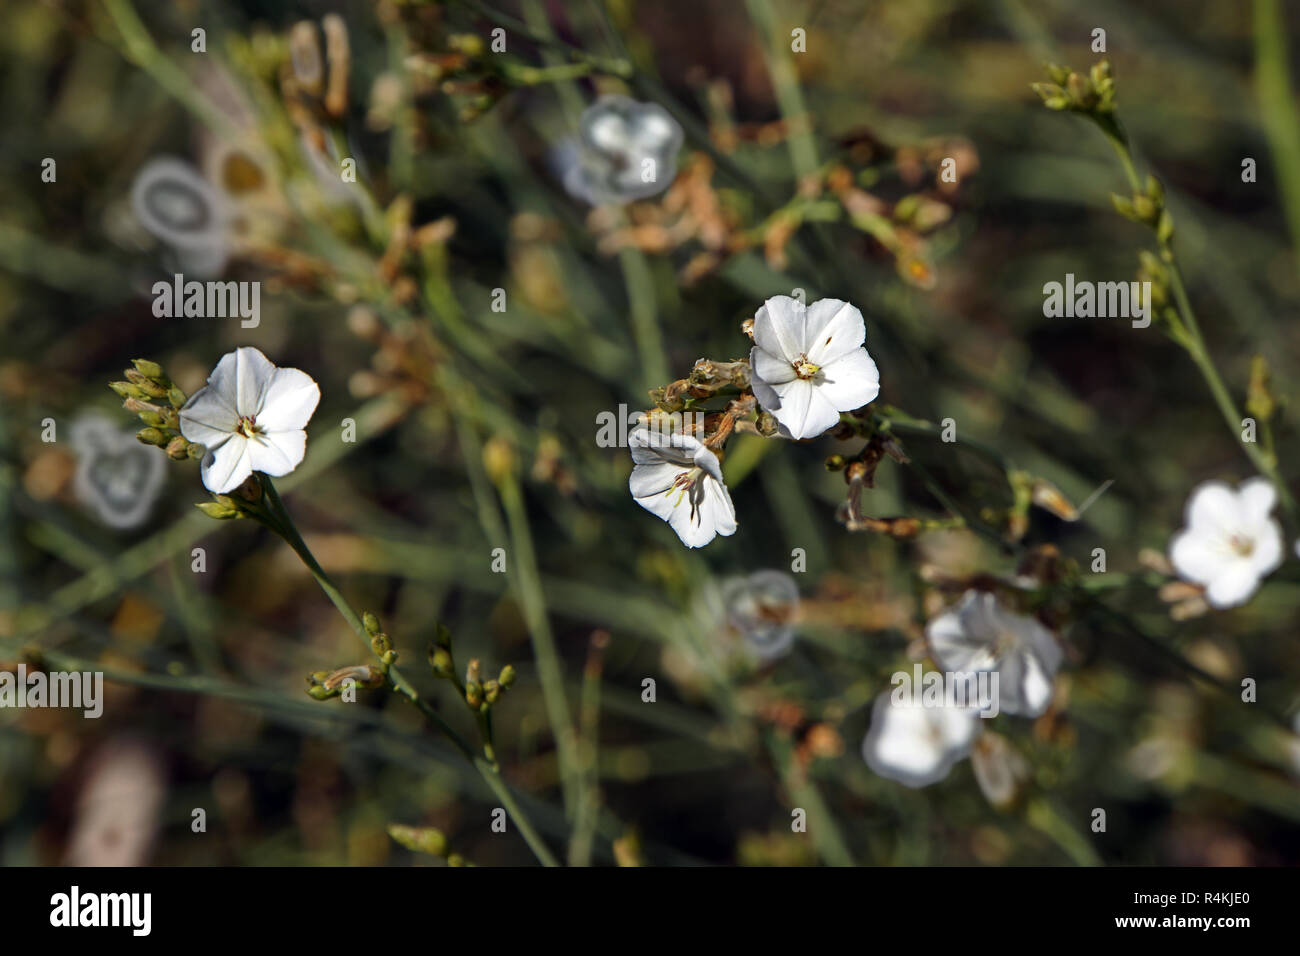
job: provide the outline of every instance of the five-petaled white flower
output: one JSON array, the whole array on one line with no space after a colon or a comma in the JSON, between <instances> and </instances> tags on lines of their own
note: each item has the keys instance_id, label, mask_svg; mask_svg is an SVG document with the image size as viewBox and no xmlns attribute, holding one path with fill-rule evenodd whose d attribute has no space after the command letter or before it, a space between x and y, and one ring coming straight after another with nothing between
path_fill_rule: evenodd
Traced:
<instances>
[{"instance_id":1,"label":"five-petaled white flower","mask_svg":"<svg viewBox=\"0 0 1300 956\"><path fill-rule=\"evenodd\" d=\"M201 464L202 483L211 491L221 495L239 486L255 470L275 477L291 473L304 458L306 438L305 428L319 402L320 390L312 378L298 369L278 368L257 348L243 347L223 356L204 387L194 394L179 412L181 434L188 440L208 447Z\"/></svg>"},{"instance_id":2,"label":"five-petaled white flower","mask_svg":"<svg viewBox=\"0 0 1300 956\"><path fill-rule=\"evenodd\" d=\"M735 509L723 480L718 456L711 449L692 436L680 433L666 434L643 425L629 433L628 442L635 465L629 480L629 488L636 502L668 523L688 548L705 546L717 535L730 536L736 531Z\"/></svg>"},{"instance_id":3,"label":"five-petaled white flower","mask_svg":"<svg viewBox=\"0 0 1300 956\"><path fill-rule=\"evenodd\" d=\"M775 416L783 431L796 440L818 436L839 422L839 412L855 410L874 400L879 393L879 372L864 346L865 324L860 310L842 300L824 299L806 307L793 297L774 296L756 314L753 326L754 345L750 358L753 391L760 405Z\"/></svg>"},{"instance_id":4,"label":"five-petaled white flower","mask_svg":"<svg viewBox=\"0 0 1300 956\"><path fill-rule=\"evenodd\" d=\"M957 605L929 622L926 632L930 648L937 663L947 671L958 673L998 672L999 708L1006 713L1037 717L1046 711L1053 694L1053 679L1063 660L1063 652L1053 634L1035 618L1015 613L1001 606L992 593L972 589L967 591Z\"/></svg>"},{"instance_id":5,"label":"five-petaled white flower","mask_svg":"<svg viewBox=\"0 0 1300 956\"><path fill-rule=\"evenodd\" d=\"M1278 567L1283 558L1283 539L1280 527L1270 516L1276 500L1275 490L1266 479L1258 477L1245 482L1235 491L1223 481L1208 481L1197 487L1187 502L1185 514L1186 527L1171 541L1170 559L1179 576L1206 587L1206 598L1215 608L1227 608L1246 603L1262 579Z\"/></svg>"},{"instance_id":6,"label":"five-petaled white flower","mask_svg":"<svg viewBox=\"0 0 1300 956\"><path fill-rule=\"evenodd\" d=\"M971 747L982 728L978 712L970 708L946 704L941 706L915 706L895 703L893 693L885 690L874 702L871 724L862 746L863 757L870 769L879 775L913 788L924 787L944 779L956 763L970 754Z\"/></svg>"}]
</instances>

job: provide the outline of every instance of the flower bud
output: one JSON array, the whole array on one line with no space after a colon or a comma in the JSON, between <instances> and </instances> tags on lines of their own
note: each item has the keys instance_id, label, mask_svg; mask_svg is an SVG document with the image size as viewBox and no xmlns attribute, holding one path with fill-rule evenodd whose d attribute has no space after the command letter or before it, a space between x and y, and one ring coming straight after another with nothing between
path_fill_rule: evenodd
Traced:
<instances>
[{"instance_id":1,"label":"flower bud","mask_svg":"<svg viewBox=\"0 0 1300 956\"><path fill-rule=\"evenodd\" d=\"M515 458L513 450L507 440L500 436L494 436L485 445L482 453L483 465L489 477L495 484L499 484L509 479L513 474L515 463Z\"/></svg>"},{"instance_id":2,"label":"flower bud","mask_svg":"<svg viewBox=\"0 0 1300 956\"><path fill-rule=\"evenodd\" d=\"M408 825L390 824L387 829L388 833L393 840L409 850L441 857L447 854L447 840L439 830L429 827L413 827Z\"/></svg>"},{"instance_id":3,"label":"flower bud","mask_svg":"<svg viewBox=\"0 0 1300 956\"><path fill-rule=\"evenodd\" d=\"M235 508L217 501L196 503L196 505L202 512L211 518L218 520L227 520L241 517L241 513Z\"/></svg>"},{"instance_id":4,"label":"flower bud","mask_svg":"<svg viewBox=\"0 0 1300 956\"><path fill-rule=\"evenodd\" d=\"M166 377L163 368L158 363L145 359L133 359L133 364L138 371L147 378L159 382L165 381Z\"/></svg>"},{"instance_id":5,"label":"flower bud","mask_svg":"<svg viewBox=\"0 0 1300 956\"><path fill-rule=\"evenodd\" d=\"M435 676L441 678L447 678L452 674L454 665L451 655L446 649L436 648L429 656L430 665Z\"/></svg>"},{"instance_id":6,"label":"flower bud","mask_svg":"<svg viewBox=\"0 0 1300 956\"><path fill-rule=\"evenodd\" d=\"M121 397L127 399L145 400L151 397L138 386L128 381L109 382L109 387Z\"/></svg>"}]
</instances>

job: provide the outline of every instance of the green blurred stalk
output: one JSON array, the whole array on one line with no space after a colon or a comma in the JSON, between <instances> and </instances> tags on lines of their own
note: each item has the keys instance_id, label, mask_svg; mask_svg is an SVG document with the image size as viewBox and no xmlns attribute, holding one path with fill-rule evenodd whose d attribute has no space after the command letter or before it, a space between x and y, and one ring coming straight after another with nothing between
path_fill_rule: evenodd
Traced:
<instances>
[{"instance_id":1,"label":"green blurred stalk","mask_svg":"<svg viewBox=\"0 0 1300 956\"><path fill-rule=\"evenodd\" d=\"M1300 125L1297 121L1295 100L1292 93L1286 46L1288 32L1280 4L1275 0L1255 0L1253 10L1255 57L1255 87L1266 137L1275 159L1276 173L1284 210L1296 257L1300 261Z\"/></svg>"}]
</instances>

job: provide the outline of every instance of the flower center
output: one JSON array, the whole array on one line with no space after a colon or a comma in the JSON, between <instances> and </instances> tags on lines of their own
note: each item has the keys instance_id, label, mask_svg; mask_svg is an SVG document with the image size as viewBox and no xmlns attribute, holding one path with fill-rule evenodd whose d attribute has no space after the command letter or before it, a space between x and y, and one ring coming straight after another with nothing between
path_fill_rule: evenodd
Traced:
<instances>
[{"instance_id":1,"label":"flower center","mask_svg":"<svg viewBox=\"0 0 1300 956\"><path fill-rule=\"evenodd\" d=\"M820 370L820 366L810 362L805 354L801 354L797 360L791 363L796 374L800 379L807 380L811 379Z\"/></svg>"},{"instance_id":2,"label":"flower center","mask_svg":"<svg viewBox=\"0 0 1300 956\"><path fill-rule=\"evenodd\" d=\"M1233 533L1229 537L1228 542L1231 549L1238 555L1242 557L1249 557L1253 552L1255 545L1253 539L1247 536Z\"/></svg>"},{"instance_id":3,"label":"flower center","mask_svg":"<svg viewBox=\"0 0 1300 956\"><path fill-rule=\"evenodd\" d=\"M235 428L235 433L248 439L252 439L262 431L258 425L257 427L255 416L239 416Z\"/></svg>"}]
</instances>

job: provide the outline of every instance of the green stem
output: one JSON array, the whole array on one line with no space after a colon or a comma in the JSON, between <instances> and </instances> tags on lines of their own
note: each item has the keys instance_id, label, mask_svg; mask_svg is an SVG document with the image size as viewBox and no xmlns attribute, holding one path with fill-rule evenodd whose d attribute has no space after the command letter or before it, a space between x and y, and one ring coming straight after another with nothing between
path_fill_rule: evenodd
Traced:
<instances>
[{"instance_id":1,"label":"green stem","mask_svg":"<svg viewBox=\"0 0 1300 956\"><path fill-rule=\"evenodd\" d=\"M1288 34L1281 8L1277 0L1255 0L1253 12L1255 51L1255 85L1266 137L1275 160L1276 172L1284 210L1296 255L1300 259L1300 126L1297 122L1295 102L1291 89L1286 46Z\"/></svg>"},{"instance_id":2,"label":"green stem","mask_svg":"<svg viewBox=\"0 0 1300 956\"><path fill-rule=\"evenodd\" d=\"M445 734L478 771L497 796L540 862L548 867L558 864L510 793L494 764L475 756L473 748L456 732L402 675L396 667L389 665L388 677L395 691L404 696ZM260 476L267 504L266 518L261 522L281 536L298 555L319 585L366 647L370 649L370 638L359 615L329 578L300 535L269 477Z\"/></svg>"}]
</instances>

